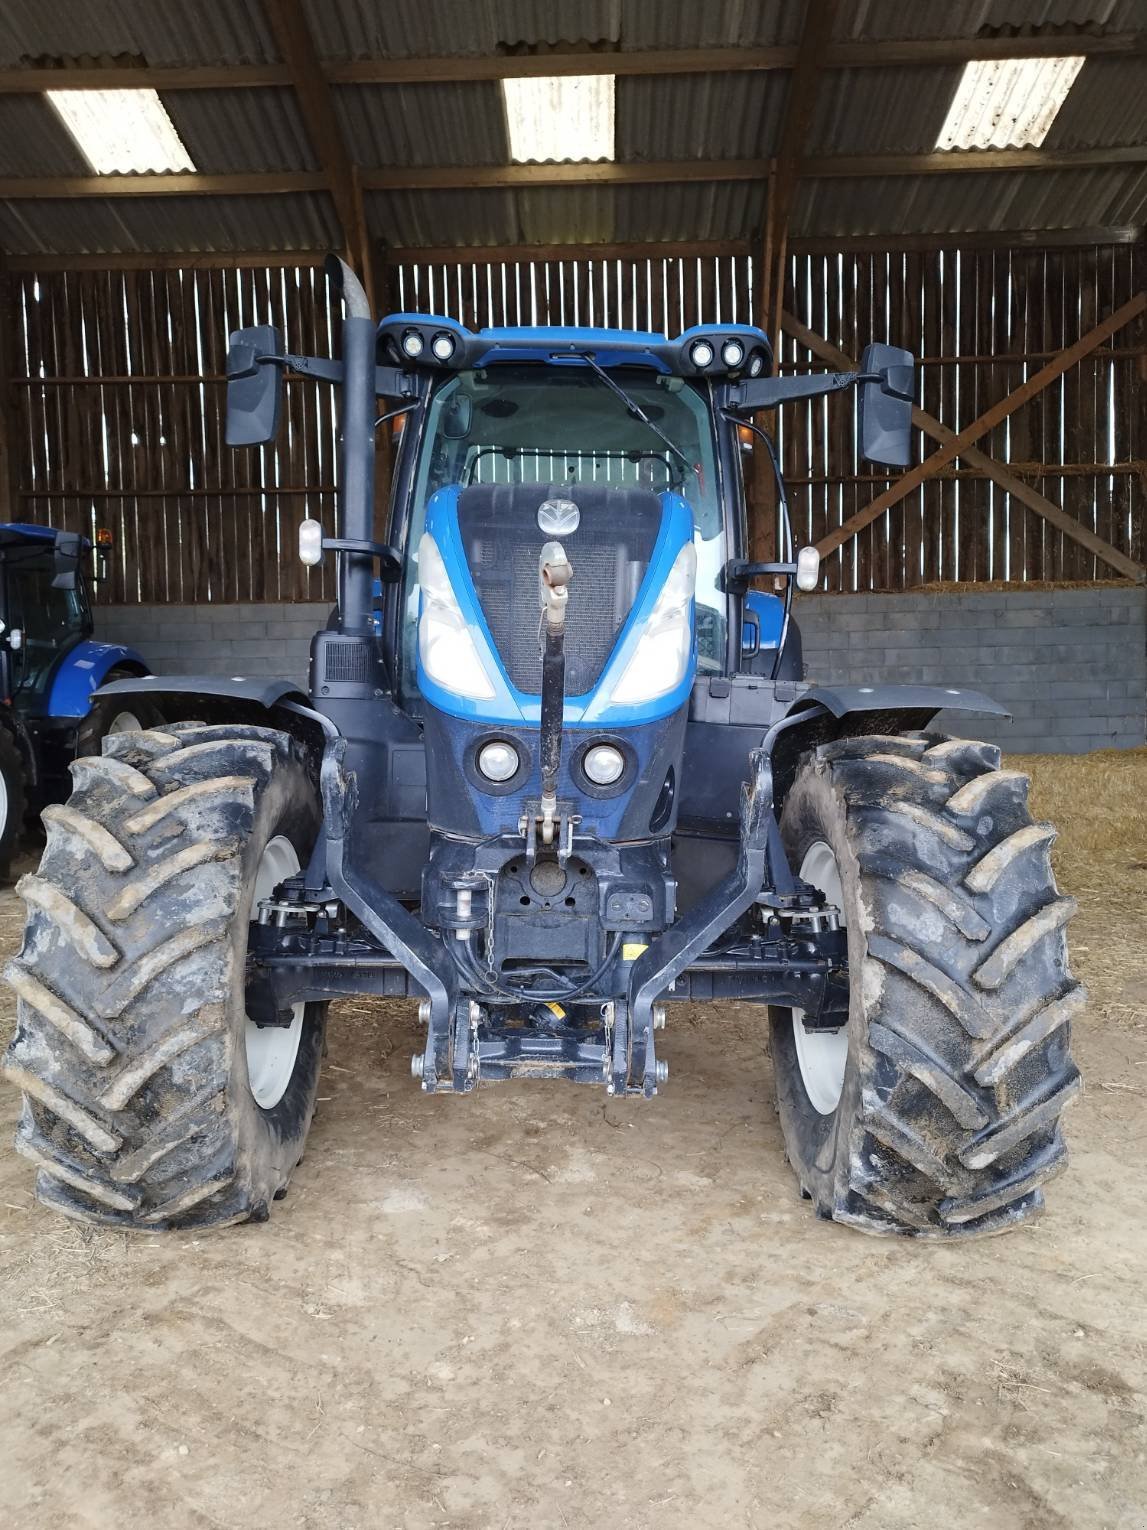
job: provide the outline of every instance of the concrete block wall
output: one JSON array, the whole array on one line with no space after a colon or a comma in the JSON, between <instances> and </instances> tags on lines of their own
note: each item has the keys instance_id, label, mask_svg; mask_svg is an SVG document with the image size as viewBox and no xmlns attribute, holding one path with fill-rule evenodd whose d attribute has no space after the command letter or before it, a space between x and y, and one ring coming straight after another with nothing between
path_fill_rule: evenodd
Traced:
<instances>
[{"instance_id":1,"label":"concrete block wall","mask_svg":"<svg viewBox=\"0 0 1147 1530\"><path fill-rule=\"evenodd\" d=\"M198 673L287 678L306 684L310 643L315 632L325 626L331 608L329 603L280 604L158 605L106 606L95 609L96 634L101 640L128 644L138 649L154 673L185 674Z\"/></svg>"},{"instance_id":2,"label":"concrete block wall","mask_svg":"<svg viewBox=\"0 0 1147 1530\"><path fill-rule=\"evenodd\" d=\"M990 695L1013 713L1010 722L962 713L941 713L936 725L954 734L982 738L1015 752L1076 752L1143 745L1147 737L1147 593L1143 587L1098 585L1056 589L970 592L803 596L797 600L796 613L802 633L807 678L853 683L926 683L975 688Z\"/></svg>"},{"instance_id":3,"label":"concrete block wall","mask_svg":"<svg viewBox=\"0 0 1147 1530\"><path fill-rule=\"evenodd\" d=\"M877 681L957 685L985 691L1011 710L1010 723L962 713L943 713L937 724L953 733L987 739L1015 752L1078 752L1147 742L1147 593L1139 586L1083 586L1054 590L804 596L797 601L808 678L862 684ZM310 638L328 620L327 604L101 607L97 612L97 636L138 647L155 672L285 677L305 684Z\"/></svg>"}]
</instances>

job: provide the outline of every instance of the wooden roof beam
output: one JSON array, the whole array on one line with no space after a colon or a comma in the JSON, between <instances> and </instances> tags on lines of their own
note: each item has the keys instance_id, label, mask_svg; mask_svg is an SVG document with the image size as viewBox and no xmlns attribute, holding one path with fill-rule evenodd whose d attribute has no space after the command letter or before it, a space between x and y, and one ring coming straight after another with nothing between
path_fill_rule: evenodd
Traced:
<instances>
[{"instance_id":1,"label":"wooden roof beam","mask_svg":"<svg viewBox=\"0 0 1147 1530\"><path fill-rule=\"evenodd\" d=\"M767 180L766 222L761 264L760 316L765 327L774 335L778 326L791 213L813 121L823 61L831 39L839 0L808 0L796 63L790 78L780 146Z\"/></svg>"},{"instance_id":2,"label":"wooden roof beam","mask_svg":"<svg viewBox=\"0 0 1147 1530\"><path fill-rule=\"evenodd\" d=\"M533 163L486 166L406 166L363 169L357 175L361 190L435 190L521 188L572 185L614 185L765 180L775 166L771 159L750 159L619 162ZM1147 163L1147 143L1130 146L1067 150L1029 149L950 151L936 154L817 157L802 162L801 178L893 177L994 172L1039 172L1137 166ZM190 173L32 177L0 177L0 200L30 200L50 198L284 194L329 190L327 173L294 171L227 174Z\"/></svg>"},{"instance_id":3,"label":"wooden roof beam","mask_svg":"<svg viewBox=\"0 0 1147 1530\"><path fill-rule=\"evenodd\" d=\"M783 70L795 67L799 49L789 46L752 48L724 47L623 50L579 49L543 54L425 57L330 61L318 65L331 85L433 83L607 73L622 76ZM1131 57L1147 55L1147 31L1125 33L1073 34L835 42L824 51L823 67L833 69L957 64L973 60L1082 55L1088 57ZM291 86L291 70L283 63L256 64L158 67L130 66L57 68L21 67L0 70L0 94L37 93L52 89L152 88L161 91L231 88L248 89Z\"/></svg>"},{"instance_id":4,"label":"wooden roof beam","mask_svg":"<svg viewBox=\"0 0 1147 1530\"><path fill-rule=\"evenodd\" d=\"M322 165L340 222L347 261L357 270L373 307L373 278L371 250L358 171L348 149L333 105L331 90L320 65L316 46L300 0L264 0L264 7L277 44L287 66L291 80L313 147Z\"/></svg>"}]
</instances>

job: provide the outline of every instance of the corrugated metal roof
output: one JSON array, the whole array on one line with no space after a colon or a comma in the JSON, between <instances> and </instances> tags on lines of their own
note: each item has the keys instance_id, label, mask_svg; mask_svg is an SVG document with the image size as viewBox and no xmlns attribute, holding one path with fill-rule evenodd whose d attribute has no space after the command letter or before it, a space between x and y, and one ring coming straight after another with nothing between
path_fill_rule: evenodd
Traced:
<instances>
[{"instance_id":1,"label":"corrugated metal roof","mask_svg":"<svg viewBox=\"0 0 1147 1530\"><path fill-rule=\"evenodd\" d=\"M803 0L305 0L319 53L331 58L449 54L464 56L574 42L611 49L792 44L799 36ZM759 183L375 193L367 198L371 231L391 244L409 246L749 238L760 230L764 190ZM1106 170L805 182L794 209L792 236L835 237L1082 227L1141 222L1147 214L1140 166ZM298 196L10 203L0 214L0 244L13 251L314 248L339 238L326 197ZM277 56L260 0L103 0L8 0L0 9L0 68L41 56L138 54L154 65L271 62ZM778 147L790 87L785 72L745 72L617 79L616 158L623 161L768 157ZM337 88L334 103L353 155L360 165L498 165L509 159L502 94L495 81ZM961 66L913 66L836 71L822 81L809 146L814 154L907 153L931 150L961 76ZM292 91L268 90L165 93L165 103L197 166L208 174L313 170L319 165ZM852 0L838 12L840 38L953 37L1053 27L1127 31L1143 25L1147 0ZM1048 147L1079 148L1147 142L1147 65L1142 58L1094 58L1085 64L1047 138ZM0 175L82 175L85 163L51 110L35 97L0 97Z\"/></svg>"},{"instance_id":2,"label":"corrugated metal roof","mask_svg":"<svg viewBox=\"0 0 1147 1530\"><path fill-rule=\"evenodd\" d=\"M763 46L794 43L799 36L805 0L496 0L391 0L305 0L308 18L321 56L331 60L380 57L475 55L575 42L622 50L685 46Z\"/></svg>"},{"instance_id":3,"label":"corrugated metal roof","mask_svg":"<svg viewBox=\"0 0 1147 1530\"><path fill-rule=\"evenodd\" d=\"M152 66L273 62L278 57L261 0L143 0L102 0L98 3L84 3L80 0L5 0L0 10L0 67L9 67L46 56L64 58L139 55Z\"/></svg>"},{"instance_id":4,"label":"corrugated metal roof","mask_svg":"<svg viewBox=\"0 0 1147 1530\"><path fill-rule=\"evenodd\" d=\"M131 198L84 201L80 218L75 200L0 202L0 247L13 256L60 252L86 254L129 252L168 252L209 253L249 250L309 250L339 247L340 237L330 200L323 194L296 194L291 196Z\"/></svg>"},{"instance_id":5,"label":"corrugated metal roof","mask_svg":"<svg viewBox=\"0 0 1147 1530\"><path fill-rule=\"evenodd\" d=\"M162 100L198 170L207 173L231 173L317 170L320 166L312 147L294 92L286 88L263 88L255 90L200 90L163 93Z\"/></svg>"},{"instance_id":6,"label":"corrugated metal roof","mask_svg":"<svg viewBox=\"0 0 1147 1530\"><path fill-rule=\"evenodd\" d=\"M1052 124L1045 140L1045 147L1080 148L1092 146L1131 145L1147 142L1147 66L1143 60L1091 58L1085 62L1060 112ZM1147 25L1147 4L1142 11L1143 22Z\"/></svg>"},{"instance_id":7,"label":"corrugated metal roof","mask_svg":"<svg viewBox=\"0 0 1147 1530\"><path fill-rule=\"evenodd\" d=\"M962 66L927 66L921 65L826 72L819 90L811 134L810 151L819 154L900 153L931 152L962 73Z\"/></svg>"},{"instance_id":8,"label":"corrugated metal roof","mask_svg":"<svg viewBox=\"0 0 1147 1530\"><path fill-rule=\"evenodd\" d=\"M87 175L91 169L58 115L41 96L0 96L0 174L16 176Z\"/></svg>"},{"instance_id":9,"label":"corrugated metal roof","mask_svg":"<svg viewBox=\"0 0 1147 1530\"><path fill-rule=\"evenodd\" d=\"M349 151L360 166L469 164L506 164L509 159L509 144L499 83L486 81L457 84L435 83L384 87L372 86L341 87L334 92L335 105Z\"/></svg>"},{"instance_id":10,"label":"corrugated metal roof","mask_svg":"<svg viewBox=\"0 0 1147 1530\"><path fill-rule=\"evenodd\" d=\"M652 160L768 157L779 144L788 94L788 73L771 71L688 75L620 77L616 87L616 157L620 160Z\"/></svg>"},{"instance_id":11,"label":"corrugated metal roof","mask_svg":"<svg viewBox=\"0 0 1147 1530\"><path fill-rule=\"evenodd\" d=\"M1125 32L1143 28L1143 0L954 0L853 0L838 10L834 32L837 39L878 40L897 38L954 38L1003 33L1020 34L1047 28Z\"/></svg>"},{"instance_id":12,"label":"corrugated metal roof","mask_svg":"<svg viewBox=\"0 0 1147 1530\"><path fill-rule=\"evenodd\" d=\"M1095 226L1137 226L1147 215L1147 169L1140 167L1031 173L1003 173L808 181L800 186L794 217L794 236L811 238L1079 229Z\"/></svg>"},{"instance_id":13,"label":"corrugated metal roof","mask_svg":"<svg viewBox=\"0 0 1147 1530\"><path fill-rule=\"evenodd\" d=\"M600 186L435 192L371 192L367 199L368 222L374 235L394 247L547 244L568 245L597 242L665 242L681 237L674 231L685 227L696 240L749 239L763 222L764 185L750 182L705 182L627 187Z\"/></svg>"}]
</instances>

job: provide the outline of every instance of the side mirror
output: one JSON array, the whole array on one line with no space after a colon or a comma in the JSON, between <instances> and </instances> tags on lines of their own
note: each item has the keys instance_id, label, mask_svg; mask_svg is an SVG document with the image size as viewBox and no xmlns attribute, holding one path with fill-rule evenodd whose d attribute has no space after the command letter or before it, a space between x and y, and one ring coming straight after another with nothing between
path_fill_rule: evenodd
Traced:
<instances>
[{"instance_id":1,"label":"side mirror","mask_svg":"<svg viewBox=\"0 0 1147 1530\"><path fill-rule=\"evenodd\" d=\"M861 372L877 374L877 379L860 385L859 419L862 455L868 460L889 466L906 467L911 463L912 428L912 411L914 396L914 363L911 351L882 344L872 344L865 348L861 363Z\"/></svg>"},{"instance_id":2,"label":"side mirror","mask_svg":"<svg viewBox=\"0 0 1147 1530\"><path fill-rule=\"evenodd\" d=\"M266 358L281 357L283 349L281 337L273 326L265 325L236 330L230 337L227 364L226 444L233 447L259 445L273 441L278 429L281 400L281 363Z\"/></svg>"},{"instance_id":3,"label":"side mirror","mask_svg":"<svg viewBox=\"0 0 1147 1530\"><path fill-rule=\"evenodd\" d=\"M75 590L83 539L76 533L57 532L53 550L53 571L52 588L70 591Z\"/></svg>"},{"instance_id":4,"label":"side mirror","mask_svg":"<svg viewBox=\"0 0 1147 1530\"><path fill-rule=\"evenodd\" d=\"M471 396L456 391L446 406L442 422L442 435L449 440L467 440L471 431L473 419L473 400Z\"/></svg>"}]
</instances>

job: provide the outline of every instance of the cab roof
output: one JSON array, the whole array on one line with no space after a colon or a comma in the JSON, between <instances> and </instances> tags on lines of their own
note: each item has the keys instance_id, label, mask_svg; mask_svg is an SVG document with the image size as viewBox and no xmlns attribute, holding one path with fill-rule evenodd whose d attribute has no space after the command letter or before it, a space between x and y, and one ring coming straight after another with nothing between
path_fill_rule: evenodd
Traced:
<instances>
[{"instance_id":1,"label":"cab roof","mask_svg":"<svg viewBox=\"0 0 1147 1530\"><path fill-rule=\"evenodd\" d=\"M580 364L579 352L590 353L600 367L637 366L672 375L721 378L768 375L772 368L772 350L765 332L753 326L736 323L696 325L672 339L658 332L581 326L491 327L473 331L451 318L430 314L396 313L381 320L378 327L379 346L388 359L402 366L447 371L513 362L565 365Z\"/></svg>"}]
</instances>

